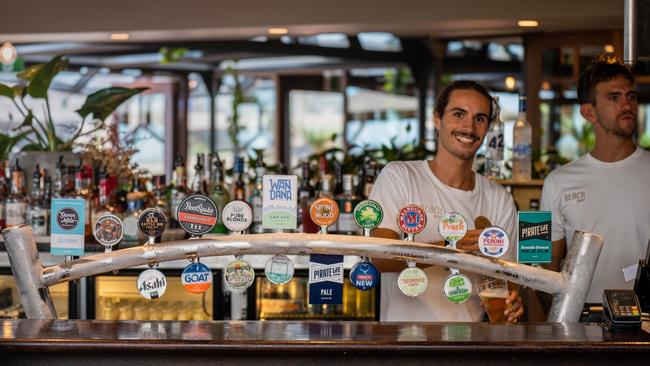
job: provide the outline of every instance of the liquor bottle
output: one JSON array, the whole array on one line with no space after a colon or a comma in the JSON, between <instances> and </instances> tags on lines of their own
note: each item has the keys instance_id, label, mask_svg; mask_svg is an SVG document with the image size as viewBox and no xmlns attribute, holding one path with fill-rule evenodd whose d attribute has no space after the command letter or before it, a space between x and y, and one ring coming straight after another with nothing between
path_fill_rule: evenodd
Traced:
<instances>
[{"instance_id":1,"label":"liquor bottle","mask_svg":"<svg viewBox=\"0 0 650 366\"><path fill-rule=\"evenodd\" d=\"M74 185L75 183L74 197L78 199L83 199L84 201L85 216L84 229L85 238L89 240L92 236L91 224L92 202L92 192L89 186L89 180L87 176L86 168L81 159L75 169L75 174Z\"/></svg>"},{"instance_id":2,"label":"liquor bottle","mask_svg":"<svg viewBox=\"0 0 650 366\"><path fill-rule=\"evenodd\" d=\"M262 201L263 195L263 177L267 171L262 159L262 154L258 154L255 169L255 184L250 197L249 204L251 205L253 217L251 227L251 233L262 233L265 231L262 227L262 211L263 205Z\"/></svg>"},{"instance_id":3,"label":"liquor bottle","mask_svg":"<svg viewBox=\"0 0 650 366\"><path fill-rule=\"evenodd\" d=\"M532 127L528 122L526 116L526 96L522 94L519 98L519 115L513 129L513 160L512 179L516 181L527 181L531 179L532 165Z\"/></svg>"},{"instance_id":4,"label":"liquor bottle","mask_svg":"<svg viewBox=\"0 0 650 366\"><path fill-rule=\"evenodd\" d=\"M377 174L377 165L375 161L370 161L365 168L365 180L363 188L362 198L358 199L367 199L372 191L373 190Z\"/></svg>"},{"instance_id":5,"label":"liquor bottle","mask_svg":"<svg viewBox=\"0 0 650 366\"><path fill-rule=\"evenodd\" d=\"M60 198L66 196L66 188L67 186L65 182L65 174L64 174L67 170L63 162L63 156L61 155L58 160L55 166L54 180L53 183L54 197L58 197Z\"/></svg>"},{"instance_id":6,"label":"liquor bottle","mask_svg":"<svg viewBox=\"0 0 650 366\"><path fill-rule=\"evenodd\" d=\"M227 234L229 231L223 223L223 209L230 200L230 195L225 186L225 176L223 164L216 152L212 159L211 166L211 174L210 181L212 187L210 197L217 207L219 212L218 221L211 231L213 233L220 233Z\"/></svg>"},{"instance_id":7,"label":"liquor bottle","mask_svg":"<svg viewBox=\"0 0 650 366\"><path fill-rule=\"evenodd\" d=\"M333 198L333 195L331 189L332 176L328 174L326 174L321 177L321 184L319 194L319 198L323 197L328 198Z\"/></svg>"},{"instance_id":8,"label":"liquor bottle","mask_svg":"<svg viewBox=\"0 0 650 366\"><path fill-rule=\"evenodd\" d=\"M500 110L498 102L499 102L498 97L495 97L497 107L495 120L490 126L486 136L487 149L486 150L486 157L485 176L496 179L500 178L501 167L504 157L504 126L500 119Z\"/></svg>"},{"instance_id":9,"label":"liquor bottle","mask_svg":"<svg viewBox=\"0 0 650 366\"><path fill-rule=\"evenodd\" d=\"M246 201L246 186L244 180L244 159L241 157L236 157L234 167L233 174L237 177L234 186L233 196L234 200Z\"/></svg>"},{"instance_id":10,"label":"liquor bottle","mask_svg":"<svg viewBox=\"0 0 650 366\"><path fill-rule=\"evenodd\" d=\"M343 176L342 181L343 190L341 194L335 196L340 209L340 213L338 221L338 233L346 235L355 235L359 234L359 229L354 219L353 213L356 206L359 202L357 196L353 194L352 185L352 175L347 174Z\"/></svg>"},{"instance_id":11,"label":"liquor bottle","mask_svg":"<svg viewBox=\"0 0 650 366\"><path fill-rule=\"evenodd\" d=\"M111 201L110 183L104 168L101 168L99 174L99 200L98 205L94 208L92 212L91 227L93 227L99 218L105 215L110 214L114 214L119 216L117 210L113 205Z\"/></svg>"},{"instance_id":12,"label":"liquor bottle","mask_svg":"<svg viewBox=\"0 0 650 366\"><path fill-rule=\"evenodd\" d=\"M6 227L10 227L23 224L26 222L26 217L27 201L24 192L24 172L20 167L17 159L15 165L12 171L12 177L11 192L6 202Z\"/></svg>"},{"instance_id":13,"label":"liquor bottle","mask_svg":"<svg viewBox=\"0 0 650 366\"><path fill-rule=\"evenodd\" d=\"M43 170L44 179L43 200L42 202L43 206L46 210L48 220L46 220L47 230L47 235L51 234L50 230L49 219L51 216L51 201L53 192L52 191L52 180L50 175L48 175L47 170Z\"/></svg>"},{"instance_id":14,"label":"liquor bottle","mask_svg":"<svg viewBox=\"0 0 650 366\"><path fill-rule=\"evenodd\" d=\"M0 230L4 229L6 225L6 207L5 203L7 198L9 194L9 189L5 173L5 162L0 161Z\"/></svg>"},{"instance_id":15,"label":"liquor bottle","mask_svg":"<svg viewBox=\"0 0 650 366\"><path fill-rule=\"evenodd\" d=\"M29 203L26 214L26 221L32 228L34 236L48 236L48 211L43 201L43 190L41 187L41 179L42 179L39 165L37 164L32 176L32 187L30 195Z\"/></svg>"},{"instance_id":16,"label":"liquor bottle","mask_svg":"<svg viewBox=\"0 0 650 366\"><path fill-rule=\"evenodd\" d=\"M299 231L306 233L316 233L319 231L319 227L312 221L309 209L315 197L315 190L310 181L309 161L302 162L302 174L301 185L298 191L298 218L300 221Z\"/></svg>"},{"instance_id":17,"label":"liquor bottle","mask_svg":"<svg viewBox=\"0 0 650 366\"><path fill-rule=\"evenodd\" d=\"M178 227L180 226L177 221L177 209L183 199L187 196L188 192L186 184L186 180L185 163L183 157L177 154L174 165L173 182L172 180L173 187L171 193L171 212L172 220L173 227Z\"/></svg>"},{"instance_id":18,"label":"liquor bottle","mask_svg":"<svg viewBox=\"0 0 650 366\"><path fill-rule=\"evenodd\" d=\"M199 194L207 196L207 192L205 191L203 178L204 176L204 167L202 161L203 161L202 154L197 154L197 161L194 167L194 177L191 184L191 190L193 194Z\"/></svg>"},{"instance_id":19,"label":"liquor bottle","mask_svg":"<svg viewBox=\"0 0 650 366\"><path fill-rule=\"evenodd\" d=\"M165 180L165 175L154 176L154 184L153 201L152 206L158 208L164 213L165 217L170 218L170 209L171 211L170 203L167 196ZM169 219L168 222L169 225Z\"/></svg>"},{"instance_id":20,"label":"liquor bottle","mask_svg":"<svg viewBox=\"0 0 650 366\"><path fill-rule=\"evenodd\" d=\"M128 242L137 242L139 239L139 235L138 222L139 216L143 208L143 202L142 198L143 196L141 192L131 192L127 194L127 201L128 209L124 216L123 222L124 226L124 240Z\"/></svg>"},{"instance_id":21,"label":"liquor bottle","mask_svg":"<svg viewBox=\"0 0 650 366\"><path fill-rule=\"evenodd\" d=\"M342 165L339 161L335 159L334 162L334 180L333 197L335 198L343 194L343 169ZM339 219L335 223L328 228L328 233L338 233L339 229L338 230Z\"/></svg>"},{"instance_id":22,"label":"liquor bottle","mask_svg":"<svg viewBox=\"0 0 650 366\"><path fill-rule=\"evenodd\" d=\"M70 166L66 166L66 172L65 177L66 191L68 195L74 196L75 190L75 178L76 170L75 166L69 165Z\"/></svg>"}]
</instances>

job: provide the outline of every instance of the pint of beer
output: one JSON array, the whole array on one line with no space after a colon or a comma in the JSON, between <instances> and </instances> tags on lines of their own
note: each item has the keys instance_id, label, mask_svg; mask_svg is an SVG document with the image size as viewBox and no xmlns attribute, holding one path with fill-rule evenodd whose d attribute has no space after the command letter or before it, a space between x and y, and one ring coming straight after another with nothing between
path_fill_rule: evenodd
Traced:
<instances>
[{"instance_id":1,"label":"pint of beer","mask_svg":"<svg viewBox=\"0 0 650 366\"><path fill-rule=\"evenodd\" d=\"M477 285L480 299L487 313L491 323L501 323L506 322L507 318L504 312L508 306L506 302L509 293L506 281L487 277L484 277Z\"/></svg>"}]
</instances>

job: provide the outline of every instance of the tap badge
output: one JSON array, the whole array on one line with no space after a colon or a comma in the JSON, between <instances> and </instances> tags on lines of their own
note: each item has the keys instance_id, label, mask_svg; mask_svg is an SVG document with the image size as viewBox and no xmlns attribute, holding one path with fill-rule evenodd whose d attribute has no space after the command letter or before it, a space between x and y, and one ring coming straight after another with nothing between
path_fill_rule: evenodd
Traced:
<instances>
[{"instance_id":1,"label":"tap badge","mask_svg":"<svg viewBox=\"0 0 650 366\"><path fill-rule=\"evenodd\" d=\"M456 304L462 303L466 301L471 297L472 291L472 283L470 279L462 273L451 274L451 275L447 277L443 285L443 292L446 299L451 302Z\"/></svg>"},{"instance_id":2,"label":"tap badge","mask_svg":"<svg viewBox=\"0 0 650 366\"><path fill-rule=\"evenodd\" d=\"M218 211L216 206L212 200L202 195L191 195L182 200L177 209L177 218L182 229L191 235L202 235L210 232L216 223L217 223Z\"/></svg>"},{"instance_id":3,"label":"tap badge","mask_svg":"<svg viewBox=\"0 0 650 366\"><path fill-rule=\"evenodd\" d=\"M224 271L224 276L227 283L231 288L236 289L245 289L252 285L254 281L255 277L255 273L250 263L246 261L242 260L236 260L228 264Z\"/></svg>"},{"instance_id":4,"label":"tap badge","mask_svg":"<svg viewBox=\"0 0 650 366\"><path fill-rule=\"evenodd\" d=\"M284 284L289 282L293 278L294 272L294 266L292 261L287 256L281 255L275 255L269 259L266 263L265 268L265 275L268 280L272 283L277 284Z\"/></svg>"},{"instance_id":5,"label":"tap badge","mask_svg":"<svg viewBox=\"0 0 650 366\"><path fill-rule=\"evenodd\" d=\"M68 207L63 208L57 213L56 218L57 223L60 228L67 231L75 229L79 224L80 219L79 214L75 209Z\"/></svg>"},{"instance_id":6,"label":"tap badge","mask_svg":"<svg viewBox=\"0 0 650 366\"><path fill-rule=\"evenodd\" d=\"M364 200L358 204L355 208L353 213L355 221L360 228L367 229L373 229L380 225L383 219L383 211L380 205L376 201L372 200Z\"/></svg>"},{"instance_id":7,"label":"tap badge","mask_svg":"<svg viewBox=\"0 0 650 366\"><path fill-rule=\"evenodd\" d=\"M328 198L323 197L318 199L314 201L310 208L310 216L313 222L317 225L322 227L326 227L331 225L335 223L338 218L339 214L339 207L337 203L333 200Z\"/></svg>"},{"instance_id":8,"label":"tap badge","mask_svg":"<svg viewBox=\"0 0 650 366\"><path fill-rule=\"evenodd\" d=\"M249 228L252 222L252 211L250 206L244 201L235 200L226 204L222 211L222 220L227 229L233 232L241 232Z\"/></svg>"},{"instance_id":9,"label":"tap badge","mask_svg":"<svg viewBox=\"0 0 650 366\"><path fill-rule=\"evenodd\" d=\"M148 299L156 299L164 295L167 285L166 277L162 272L156 269L147 269L139 275L136 283L138 292L144 297Z\"/></svg>"},{"instance_id":10,"label":"tap badge","mask_svg":"<svg viewBox=\"0 0 650 366\"><path fill-rule=\"evenodd\" d=\"M451 212L440 218L440 222L439 224L438 231L441 237L445 240L451 242L456 242L464 238L465 234L467 233L468 227L467 222L464 216L455 212Z\"/></svg>"},{"instance_id":11,"label":"tap badge","mask_svg":"<svg viewBox=\"0 0 650 366\"><path fill-rule=\"evenodd\" d=\"M156 208L148 208L141 213L138 220L138 228L146 237L154 238L162 235L165 229L167 222L166 218L164 214L160 209Z\"/></svg>"},{"instance_id":12,"label":"tap badge","mask_svg":"<svg viewBox=\"0 0 650 366\"><path fill-rule=\"evenodd\" d=\"M209 289L213 281L213 276L211 270L206 264L198 263L192 263L183 270L181 277L182 286L188 291L195 294L203 293Z\"/></svg>"},{"instance_id":13,"label":"tap badge","mask_svg":"<svg viewBox=\"0 0 650 366\"><path fill-rule=\"evenodd\" d=\"M93 235L98 242L106 247L111 247L120 242L123 236L123 223L116 215L106 215L99 218L95 224Z\"/></svg>"},{"instance_id":14,"label":"tap badge","mask_svg":"<svg viewBox=\"0 0 650 366\"><path fill-rule=\"evenodd\" d=\"M480 235L478 241L478 245L481 252L484 255L497 258L503 256L507 252L509 245L509 239L507 233L502 229L498 227L490 227L483 230Z\"/></svg>"},{"instance_id":15,"label":"tap badge","mask_svg":"<svg viewBox=\"0 0 650 366\"><path fill-rule=\"evenodd\" d=\"M401 292L405 295L411 297L416 297L422 294L426 289L428 285L428 281L426 273L418 267L408 267L401 271L398 277L398 286Z\"/></svg>"},{"instance_id":16,"label":"tap badge","mask_svg":"<svg viewBox=\"0 0 650 366\"><path fill-rule=\"evenodd\" d=\"M423 209L419 205L411 204L399 210L398 217L398 226L404 233L409 234L417 234L423 231L426 225L427 218L425 213Z\"/></svg>"},{"instance_id":17,"label":"tap badge","mask_svg":"<svg viewBox=\"0 0 650 366\"><path fill-rule=\"evenodd\" d=\"M350 271L349 277L352 284L358 289L364 291L374 288L377 284L379 276L379 274L376 268L372 263L365 261L361 261L354 266Z\"/></svg>"}]
</instances>

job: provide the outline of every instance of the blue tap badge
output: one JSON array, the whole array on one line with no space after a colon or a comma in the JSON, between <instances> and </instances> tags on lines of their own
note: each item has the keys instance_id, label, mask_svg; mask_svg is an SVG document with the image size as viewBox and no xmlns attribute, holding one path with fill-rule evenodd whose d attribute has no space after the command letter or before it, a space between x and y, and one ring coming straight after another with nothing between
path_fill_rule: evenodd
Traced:
<instances>
[{"instance_id":1,"label":"blue tap badge","mask_svg":"<svg viewBox=\"0 0 650 366\"><path fill-rule=\"evenodd\" d=\"M343 255L332 255L310 254L309 275L309 304L342 304L343 274Z\"/></svg>"},{"instance_id":2,"label":"blue tap badge","mask_svg":"<svg viewBox=\"0 0 650 366\"><path fill-rule=\"evenodd\" d=\"M351 282L354 286L360 290L365 291L376 287L379 278L379 274L376 268L372 263L365 261L361 261L354 266L350 271L349 277Z\"/></svg>"},{"instance_id":3,"label":"blue tap badge","mask_svg":"<svg viewBox=\"0 0 650 366\"><path fill-rule=\"evenodd\" d=\"M552 244L551 229L552 213L549 211L531 211L529 212L519 212L518 239L518 254L517 261L520 263L526 263L530 264L539 263L550 263L552 259Z\"/></svg>"},{"instance_id":4,"label":"blue tap badge","mask_svg":"<svg viewBox=\"0 0 650 366\"><path fill-rule=\"evenodd\" d=\"M73 256L80 256L84 254L85 206L85 199L78 199L53 198L51 202L51 241L50 252L52 255Z\"/></svg>"}]
</instances>

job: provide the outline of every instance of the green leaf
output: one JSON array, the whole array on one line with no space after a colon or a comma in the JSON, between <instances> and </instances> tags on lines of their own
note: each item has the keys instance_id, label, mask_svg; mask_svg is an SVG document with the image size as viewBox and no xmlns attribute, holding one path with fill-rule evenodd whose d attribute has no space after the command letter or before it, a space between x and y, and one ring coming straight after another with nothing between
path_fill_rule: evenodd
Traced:
<instances>
[{"instance_id":1,"label":"green leaf","mask_svg":"<svg viewBox=\"0 0 650 366\"><path fill-rule=\"evenodd\" d=\"M26 131L15 136L11 136L4 134L0 133L0 160L4 161L10 157L8 155L15 144L27 136L32 132Z\"/></svg>"},{"instance_id":2,"label":"green leaf","mask_svg":"<svg viewBox=\"0 0 650 366\"><path fill-rule=\"evenodd\" d=\"M10 87L4 84L1 84L0 82L0 96L4 96L9 98L13 98L14 96L14 90Z\"/></svg>"},{"instance_id":3,"label":"green leaf","mask_svg":"<svg viewBox=\"0 0 650 366\"><path fill-rule=\"evenodd\" d=\"M26 87L25 85L21 85L17 84L12 87L13 92L15 97L20 97L24 98L24 97L26 93Z\"/></svg>"},{"instance_id":4,"label":"green leaf","mask_svg":"<svg viewBox=\"0 0 650 366\"><path fill-rule=\"evenodd\" d=\"M60 72L66 69L68 65L68 59L61 55L55 57L38 70L31 80L28 86L28 94L35 98L46 98L48 90L54 77Z\"/></svg>"},{"instance_id":5,"label":"green leaf","mask_svg":"<svg viewBox=\"0 0 650 366\"><path fill-rule=\"evenodd\" d=\"M27 81L31 81L44 65L43 64L39 64L37 65L33 65L29 67L16 75L22 79Z\"/></svg>"},{"instance_id":6,"label":"green leaf","mask_svg":"<svg viewBox=\"0 0 650 366\"><path fill-rule=\"evenodd\" d=\"M28 113L23 122L18 128L27 127L32 127L33 119L34 118L33 114L31 110L29 110Z\"/></svg>"},{"instance_id":7,"label":"green leaf","mask_svg":"<svg viewBox=\"0 0 650 366\"><path fill-rule=\"evenodd\" d=\"M83 119L90 114L92 114L94 118L104 120L121 104L134 95L138 94L148 89L149 88L138 88L111 87L102 89L88 96L84 104L77 112Z\"/></svg>"}]
</instances>

